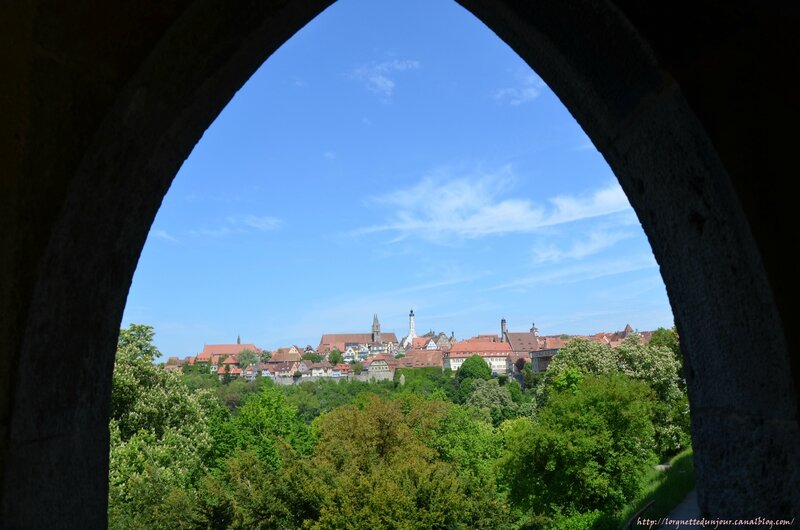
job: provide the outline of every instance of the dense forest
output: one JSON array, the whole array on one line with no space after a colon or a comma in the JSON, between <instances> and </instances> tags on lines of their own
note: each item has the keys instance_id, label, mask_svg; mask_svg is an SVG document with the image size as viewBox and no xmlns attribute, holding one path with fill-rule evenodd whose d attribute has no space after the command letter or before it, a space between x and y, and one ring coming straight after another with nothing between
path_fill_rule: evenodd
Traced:
<instances>
[{"instance_id":1,"label":"dense forest","mask_svg":"<svg viewBox=\"0 0 800 530\"><path fill-rule=\"evenodd\" d=\"M526 369L520 378L493 377L486 363L478 356L468 359L456 374L434 369L400 369L393 380L378 383L321 381L279 387L266 378L249 383L239 380L222 383L198 367L187 367L184 374L168 373L152 363L160 354L153 344L153 328L134 325L121 330L114 373L110 423L109 526L122 529L290 528L419 529L457 528L540 529L616 528L658 477L653 467L689 447L689 410L681 375L681 361L677 338L673 330L659 330L646 346L634 335L616 349L577 338L561 351L543 375Z\"/></svg>"}]
</instances>

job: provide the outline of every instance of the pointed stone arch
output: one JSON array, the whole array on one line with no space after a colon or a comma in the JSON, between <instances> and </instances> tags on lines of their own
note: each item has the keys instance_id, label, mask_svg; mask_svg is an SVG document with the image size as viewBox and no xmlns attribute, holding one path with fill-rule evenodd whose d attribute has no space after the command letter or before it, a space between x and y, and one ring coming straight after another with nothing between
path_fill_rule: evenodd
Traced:
<instances>
[{"instance_id":1,"label":"pointed stone arch","mask_svg":"<svg viewBox=\"0 0 800 530\"><path fill-rule=\"evenodd\" d=\"M3 160L0 355L0 519L6 527L104 527L106 517L109 395L116 337L132 275L153 218L177 170L205 130L237 90L272 52L330 4L330 0L136 2L129 6L87 0L60 5L12 4L2 6L0 55L3 61L0 151ZM796 338L787 332L789 296L798 287L788 249L794 234L793 203L784 176L796 173L793 156L798 115L794 92L783 72L798 56L798 39L792 34L800 19L797 6L646 5L630 0L523 1L507 0L461 0L461 4L507 42L554 90L609 162L641 221L661 269L686 355L700 506L705 513L722 516L787 516L800 514L800 442Z\"/></svg>"}]
</instances>

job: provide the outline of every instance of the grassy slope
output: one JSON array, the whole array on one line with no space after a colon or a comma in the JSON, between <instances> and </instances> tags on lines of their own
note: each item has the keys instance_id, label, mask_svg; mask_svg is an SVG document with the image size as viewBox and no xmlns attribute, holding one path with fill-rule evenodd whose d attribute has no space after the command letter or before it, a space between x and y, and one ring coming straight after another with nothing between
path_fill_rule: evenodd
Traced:
<instances>
[{"instance_id":1,"label":"grassy slope","mask_svg":"<svg viewBox=\"0 0 800 530\"><path fill-rule=\"evenodd\" d=\"M618 514L608 526L608 528L622 528L627 521L650 500L656 501L643 513L647 518L656 519L668 515L686 496L694 487L693 451L690 447L669 460L670 468L665 472L653 470L648 478L646 485L641 495L624 510Z\"/></svg>"}]
</instances>

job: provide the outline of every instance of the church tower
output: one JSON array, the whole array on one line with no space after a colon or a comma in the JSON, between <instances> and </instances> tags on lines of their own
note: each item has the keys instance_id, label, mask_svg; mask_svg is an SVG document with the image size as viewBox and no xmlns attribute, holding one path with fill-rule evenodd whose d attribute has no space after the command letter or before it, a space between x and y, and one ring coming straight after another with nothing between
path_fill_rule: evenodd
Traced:
<instances>
[{"instance_id":1,"label":"church tower","mask_svg":"<svg viewBox=\"0 0 800 530\"><path fill-rule=\"evenodd\" d=\"M409 347L411 344L413 339L416 338L415 327L415 318L413 309L411 309L409 315L409 333L403 342L403 347Z\"/></svg>"},{"instance_id":2,"label":"church tower","mask_svg":"<svg viewBox=\"0 0 800 530\"><path fill-rule=\"evenodd\" d=\"M381 338L380 323L377 314L374 314L373 322L372 327L372 343L382 343Z\"/></svg>"}]
</instances>

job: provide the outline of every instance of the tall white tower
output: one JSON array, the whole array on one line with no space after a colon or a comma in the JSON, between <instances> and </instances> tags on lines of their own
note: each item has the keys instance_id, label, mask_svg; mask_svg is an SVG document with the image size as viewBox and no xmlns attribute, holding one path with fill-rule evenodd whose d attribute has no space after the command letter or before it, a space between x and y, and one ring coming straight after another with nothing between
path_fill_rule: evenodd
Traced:
<instances>
[{"instance_id":1,"label":"tall white tower","mask_svg":"<svg viewBox=\"0 0 800 530\"><path fill-rule=\"evenodd\" d=\"M409 316L409 334L405 339L403 343L403 347L408 347L412 344L412 339L416 337L415 330L415 318L413 309L411 309Z\"/></svg>"}]
</instances>

